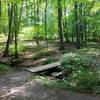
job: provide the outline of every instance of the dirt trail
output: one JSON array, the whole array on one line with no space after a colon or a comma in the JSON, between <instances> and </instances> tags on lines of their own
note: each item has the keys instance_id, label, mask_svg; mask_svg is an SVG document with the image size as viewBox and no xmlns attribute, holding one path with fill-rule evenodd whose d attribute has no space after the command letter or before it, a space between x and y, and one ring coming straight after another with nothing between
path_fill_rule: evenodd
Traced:
<instances>
[{"instance_id":1,"label":"dirt trail","mask_svg":"<svg viewBox=\"0 0 100 100\"><path fill-rule=\"evenodd\" d=\"M0 76L0 100L100 100L100 97L96 96L93 96L85 94L77 93L66 91L61 90L57 89L51 89L44 86L38 84L33 81L32 81L31 77L32 79L32 74L23 70L21 71L16 71L8 74L4 76Z\"/></svg>"}]
</instances>

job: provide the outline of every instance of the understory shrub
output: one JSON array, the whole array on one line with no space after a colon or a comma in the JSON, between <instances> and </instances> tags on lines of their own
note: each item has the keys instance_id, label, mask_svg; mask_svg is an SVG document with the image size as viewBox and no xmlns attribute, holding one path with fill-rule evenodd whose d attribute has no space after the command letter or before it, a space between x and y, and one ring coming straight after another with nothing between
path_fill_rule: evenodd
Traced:
<instances>
[{"instance_id":1,"label":"understory shrub","mask_svg":"<svg viewBox=\"0 0 100 100\"><path fill-rule=\"evenodd\" d=\"M0 64L0 72L4 72L8 71L8 65L4 64Z\"/></svg>"},{"instance_id":2,"label":"understory shrub","mask_svg":"<svg viewBox=\"0 0 100 100\"><path fill-rule=\"evenodd\" d=\"M67 74L68 75L66 79L67 79L67 80L70 85L71 86L76 88L80 90L85 90L89 92L94 91L92 90L96 87L99 80L99 76L96 70L96 62L95 64L96 59L94 57L86 55L82 55L77 53L68 53L70 54L65 54L61 60L61 70L65 71Z\"/></svg>"},{"instance_id":3,"label":"understory shrub","mask_svg":"<svg viewBox=\"0 0 100 100\"><path fill-rule=\"evenodd\" d=\"M18 53L24 52L27 48L26 46L20 43L20 45L19 43L17 47ZM9 49L10 53L10 54L14 54L15 52L15 45L14 44L10 46L10 51Z\"/></svg>"},{"instance_id":4,"label":"understory shrub","mask_svg":"<svg viewBox=\"0 0 100 100\"><path fill-rule=\"evenodd\" d=\"M84 91L84 90L88 92L92 92L97 85L98 81L99 81L98 74L95 70L94 70L83 68L83 69L75 71L71 72L73 73L69 76L69 83L70 85L75 87L82 91Z\"/></svg>"},{"instance_id":5,"label":"understory shrub","mask_svg":"<svg viewBox=\"0 0 100 100\"><path fill-rule=\"evenodd\" d=\"M40 58L50 56L52 55L53 51L43 50L45 51L41 51L35 54L32 58L34 60L38 60Z\"/></svg>"},{"instance_id":6,"label":"understory shrub","mask_svg":"<svg viewBox=\"0 0 100 100\"><path fill-rule=\"evenodd\" d=\"M95 56L98 55L96 56L100 55L99 51L100 53L100 47L94 47L96 48L92 47L86 47L81 49L77 52L88 54L90 54Z\"/></svg>"},{"instance_id":7,"label":"understory shrub","mask_svg":"<svg viewBox=\"0 0 100 100\"><path fill-rule=\"evenodd\" d=\"M69 53L67 54L66 54L62 57L61 62L61 69L63 70L67 70L68 72L72 71L70 72L83 68L81 67L87 68L91 67L92 68L96 66L96 62L95 64L96 60L94 57L90 56L83 55L76 53Z\"/></svg>"}]
</instances>

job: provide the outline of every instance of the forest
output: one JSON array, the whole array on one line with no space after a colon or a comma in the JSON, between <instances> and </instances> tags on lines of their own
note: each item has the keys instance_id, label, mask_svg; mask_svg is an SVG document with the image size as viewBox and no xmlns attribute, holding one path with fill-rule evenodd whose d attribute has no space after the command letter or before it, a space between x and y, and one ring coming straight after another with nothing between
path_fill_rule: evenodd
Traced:
<instances>
[{"instance_id":1,"label":"forest","mask_svg":"<svg viewBox=\"0 0 100 100\"><path fill-rule=\"evenodd\" d=\"M0 0L0 100L68 100L100 100L100 0Z\"/></svg>"}]
</instances>

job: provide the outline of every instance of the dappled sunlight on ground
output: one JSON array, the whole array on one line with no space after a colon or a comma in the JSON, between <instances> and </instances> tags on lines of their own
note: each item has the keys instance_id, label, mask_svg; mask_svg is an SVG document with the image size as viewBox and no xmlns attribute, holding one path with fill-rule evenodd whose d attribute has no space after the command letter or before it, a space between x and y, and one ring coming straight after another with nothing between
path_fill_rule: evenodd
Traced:
<instances>
[{"instance_id":1,"label":"dappled sunlight on ground","mask_svg":"<svg viewBox=\"0 0 100 100\"><path fill-rule=\"evenodd\" d=\"M0 96L1 97L3 98L11 95L18 96L29 96L29 95L27 91L27 87L28 89L31 85L34 86L36 85L32 82L28 82L23 85L18 87L14 87L7 90L9 91ZM3 87L2 90L4 89Z\"/></svg>"},{"instance_id":2,"label":"dappled sunlight on ground","mask_svg":"<svg viewBox=\"0 0 100 100\"><path fill-rule=\"evenodd\" d=\"M66 97L69 100L100 100L100 98L97 96L92 96L84 94L76 93L68 91L65 91L57 89L49 88L45 86L38 84L40 83L35 82L34 78L33 80L33 75L31 73L21 70L20 71L16 71L8 74L4 76L0 77L0 100L66 100ZM43 79L42 79L43 81L45 80Z\"/></svg>"}]
</instances>

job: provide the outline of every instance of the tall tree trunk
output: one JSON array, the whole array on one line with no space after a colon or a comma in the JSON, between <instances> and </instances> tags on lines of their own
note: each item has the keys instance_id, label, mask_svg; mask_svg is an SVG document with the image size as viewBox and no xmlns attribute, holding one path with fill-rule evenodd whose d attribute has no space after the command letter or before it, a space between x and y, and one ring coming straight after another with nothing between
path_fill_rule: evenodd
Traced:
<instances>
[{"instance_id":1,"label":"tall tree trunk","mask_svg":"<svg viewBox=\"0 0 100 100\"><path fill-rule=\"evenodd\" d=\"M25 0L25 7L26 11L25 12L26 16L25 20L26 19L25 23L27 27L28 25L28 0Z\"/></svg>"},{"instance_id":2,"label":"tall tree trunk","mask_svg":"<svg viewBox=\"0 0 100 100\"><path fill-rule=\"evenodd\" d=\"M11 38L11 34L12 22L13 10L13 6L10 6L10 4L8 4L8 20L9 26L8 24L9 28L8 39L7 39L5 51L3 56L7 56L9 51L10 40Z\"/></svg>"},{"instance_id":3,"label":"tall tree trunk","mask_svg":"<svg viewBox=\"0 0 100 100\"><path fill-rule=\"evenodd\" d=\"M31 18L30 22L32 27L33 22L32 15L33 17L33 13L32 10L33 12L32 5L31 3L31 15L30 13L31 17Z\"/></svg>"},{"instance_id":4,"label":"tall tree trunk","mask_svg":"<svg viewBox=\"0 0 100 100\"><path fill-rule=\"evenodd\" d=\"M21 21L22 15L23 10L24 0L22 0L22 2L19 15L18 20L18 34L19 32L20 25Z\"/></svg>"},{"instance_id":5,"label":"tall tree trunk","mask_svg":"<svg viewBox=\"0 0 100 100\"><path fill-rule=\"evenodd\" d=\"M0 17L1 19L1 14L2 10L1 7L2 9L1 4L1 0L0 1Z\"/></svg>"},{"instance_id":6,"label":"tall tree trunk","mask_svg":"<svg viewBox=\"0 0 100 100\"><path fill-rule=\"evenodd\" d=\"M78 31L78 11L77 13L78 7L76 0L74 5L75 13L75 27L76 39L77 45L77 49L80 49L80 33Z\"/></svg>"},{"instance_id":7,"label":"tall tree trunk","mask_svg":"<svg viewBox=\"0 0 100 100\"><path fill-rule=\"evenodd\" d=\"M80 3L79 11L80 15L80 18L79 29L81 41L82 44L84 36L83 31L83 5L84 4Z\"/></svg>"},{"instance_id":8,"label":"tall tree trunk","mask_svg":"<svg viewBox=\"0 0 100 100\"><path fill-rule=\"evenodd\" d=\"M66 19L63 26L64 30L64 36L66 44L68 41L69 43L69 38L67 30L68 25L67 27L67 23Z\"/></svg>"},{"instance_id":9,"label":"tall tree trunk","mask_svg":"<svg viewBox=\"0 0 100 100\"><path fill-rule=\"evenodd\" d=\"M38 44L39 46L39 0L36 0L36 8L35 17L36 15L35 24L36 34L35 38L37 46Z\"/></svg>"},{"instance_id":10,"label":"tall tree trunk","mask_svg":"<svg viewBox=\"0 0 100 100\"><path fill-rule=\"evenodd\" d=\"M75 29L74 27L75 23L73 18L73 22L72 20L73 24L72 29L72 43L74 43L74 35L75 31L74 33Z\"/></svg>"},{"instance_id":11,"label":"tall tree trunk","mask_svg":"<svg viewBox=\"0 0 100 100\"><path fill-rule=\"evenodd\" d=\"M66 42L70 41L69 40L67 29L67 22L66 18L64 18L63 23L63 29L65 41ZM66 5L66 0L64 0L64 12L63 16L66 17L66 8L67 10Z\"/></svg>"},{"instance_id":12,"label":"tall tree trunk","mask_svg":"<svg viewBox=\"0 0 100 100\"><path fill-rule=\"evenodd\" d=\"M62 11L61 0L58 0L58 31L59 35L60 45L59 49L61 50L65 49L64 48L63 35L62 30Z\"/></svg>"},{"instance_id":13,"label":"tall tree trunk","mask_svg":"<svg viewBox=\"0 0 100 100\"><path fill-rule=\"evenodd\" d=\"M87 41L87 26L86 19L86 15L85 4L84 7L84 12L83 10L84 14L84 37L86 43Z\"/></svg>"},{"instance_id":14,"label":"tall tree trunk","mask_svg":"<svg viewBox=\"0 0 100 100\"><path fill-rule=\"evenodd\" d=\"M48 50L48 43L47 30L47 0L45 0L45 4L46 2L45 7L45 36L46 38L45 37L46 41L46 47Z\"/></svg>"},{"instance_id":15,"label":"tall tree trunk","mask_svg":"<svg viewBox=\"0 0 100 100\"><path fill-rule=\"evenodd\" d=\"M18 11L17 4L14 4L14 23L15 31L14 29L15 33L15 58L19 57L18 56L17 46L18 42L17 44L18 40L17 41L18 33Z\"/></svg>"}]
</instances>

